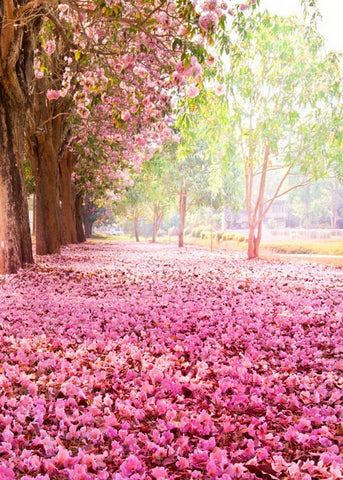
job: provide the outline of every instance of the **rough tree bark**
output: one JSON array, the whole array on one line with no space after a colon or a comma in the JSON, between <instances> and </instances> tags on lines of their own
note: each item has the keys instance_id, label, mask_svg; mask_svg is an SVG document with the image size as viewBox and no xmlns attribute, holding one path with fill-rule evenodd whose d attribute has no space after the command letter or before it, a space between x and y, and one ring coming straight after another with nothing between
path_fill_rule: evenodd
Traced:
<instances>
[{"instance_id":1,"label":"rough tree bark","mask_svg":"<svg viewBox=\"0 0 343 480\"><path fill-rule=\"evenodd\" d=\"M8 96L0 82L0 273L14 273L26 264L33 263L33 259L29 220L29 216L22 161L23 155L23 134L24 126L23 105Z\"/></svg>"},{"instance_id":2,"label":"rough tree bark","mask_svg":"<svg viewBox=\"0 0 343 480\"><path fill-rule=\"evenodd\" d=\"M24 141L24 134L29 95L29 88L33 75L33 55L35 47L35 39L39 30L42 17L38 15L29 16L29 10L25 11L29 17L25 21L17 22L16 14L24 2L9 0L2 0L0 4L0 273L14 273L27 263L33 263L33 258L29 224L29 217L23 167Z\"/></svg>"},{"instance_id":3,"label":"rough tree bark","mask_svg":"<svg viewBox=\"0 0 343 480\"><path fill-rule=\"evenodd\" d=\"M36 244L37 254L43 255L60 252L61 244L66 242L67 238L63 239L62 230L62 215L60 203L59 176L59 162L65 134L66 122L65 114L68 107L68 101L62 98L58 100L48 100L44 92L50 86L44 78L35 80L35 91L32 104L32 121L27 132L29 159L35 180L36 192Z\"/></svg>"},{"instance_id":4,"label":"rough tree bark","mask_svg":"<svg viewBox=\"0 0 343 480\"><path fill-rule=\"evenodd\" d=\"M77 238L78 243L81 243L86 241L85 233L83 227L82 218L83 192L79 192L75 194L75 219Z\"/></svg>"},{"instance_id":5,"label":"rough tree bark","mask_svg":"<svg viewBox=\"0 0 343 480\"><path fill-rule=\"evenodd\" d=\"M74 159L72 152L66 150L61 158L59 165L60 191L60 195L62 214L62 219L63 237L65 237L66 243L78 243L76 227L75 206L75 201L71 176L73 167Z\"/></svg>"},{"instance_id":6,"label":"rough tree bark","mask_svg":"<svg viewBox=\"0 0 343 480\"><path fill-rule=\"evenodd\" d=\"M37 195L33 194L33 203L32 220L32 234L35 235L36 235L36 196Z\"/></svg>"},{"instance_id":7,"label":"rough tree bark","mask_svg":"<svg viewBox=\"0 0 343 480\"><path fill-rule=\"evenodd\" d=\"M52 142L46 139L46 135L40 136L36 134L36 144L32 151L30 158L33 174L35 179L36 195L36 254L43 255L55 253L59 253L62 241L61 223L60 219L59 204L58 169L57 154L53 146Z\"/></svg>"},{"instance_id":8,"label":"rough tree bark","mask_svg":"<svg viewBox=\"0 0 343 480\"><path fill-rule=\"evenodd\" d=\"M95 206L92 200L91 200L86 196L83 203L82 212L82 216L84 228L85 236L86 238L90 238L92 234L92 230L94 222L94 212L96 207Z\"/></svg>"}]
</instances>

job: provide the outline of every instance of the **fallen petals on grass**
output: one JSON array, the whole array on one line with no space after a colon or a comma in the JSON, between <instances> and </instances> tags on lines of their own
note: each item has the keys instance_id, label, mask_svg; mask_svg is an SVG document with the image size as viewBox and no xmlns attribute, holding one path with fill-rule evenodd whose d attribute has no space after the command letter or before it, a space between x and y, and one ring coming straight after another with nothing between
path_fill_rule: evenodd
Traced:
<instances>
[{"instance_id":1,"label":"fallen petals on grass","mask_svg":"<svg viewBox=\"0 0 343 480\"><path fill-rule=\"evenodd\" d=\"M60 256L39 257L35 267L0 280L0 480L34 479L39 480L114 480L267 479L340 479L343 474L343 333L342 270L323 266L245 260L240 254L213 253L190 247L179 249L173 246L118 244L88 244L67 247Z\"/></svg>"}]
</instances>

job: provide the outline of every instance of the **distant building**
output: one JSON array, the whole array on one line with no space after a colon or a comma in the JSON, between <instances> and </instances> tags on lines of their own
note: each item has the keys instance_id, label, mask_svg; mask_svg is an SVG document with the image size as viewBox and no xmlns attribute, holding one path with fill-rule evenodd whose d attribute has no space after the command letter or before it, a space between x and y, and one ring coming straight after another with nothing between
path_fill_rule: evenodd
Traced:
<instances>
[{"instance_id":1,"label":"distant building","mask_svg":"<svg viewBox=\"0 0 343 480\"><path fill-rule=\"evenodd\" d=\"M263 223L269 228L283 228L287 226L289 222L290 212L285 200L275 200L264 218ZM245 229L249 228L246 211L245 209L235 213L228 209L225 212L225 217L226 225L228 229Z\"/></svg>"},{"instance_id":2,"label":"distant building","mask_svg":"<svg viewBox=\"0 0 343 480\"><path fill-rule=\"evenodd\" d=\"M283 228L289 225L288 223L290 212L289 208L285 200L279 199L281 200L275 200L272 205L270 209L267 213L264 219L264 223L267 227L272 228Z\"/></svg>"}]
</instances>

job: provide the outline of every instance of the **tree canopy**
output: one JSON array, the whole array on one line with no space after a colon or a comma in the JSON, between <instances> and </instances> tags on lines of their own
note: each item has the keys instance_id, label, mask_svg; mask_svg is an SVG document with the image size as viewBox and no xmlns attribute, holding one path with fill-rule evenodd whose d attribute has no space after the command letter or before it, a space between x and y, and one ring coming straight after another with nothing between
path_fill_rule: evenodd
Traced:
<instances>
[{"instance_id":1,"label":"tree canopy","mask_svg":"<svg viewBox=\"0 0 343 480\"><path fill-rule=\"evenodd\" d=\"M341 75L338 55L334 53L325 54L323 40L313 26L302 24L296 16L287 18L272 16L265 11L245 19L245 35L233 45L227 58L226 97L228 106L227 127L233 130L238 148L234 158L238 155L244 168L246 208L250 230L249 237L249 257L258 256L258 248L261 237L262 221L275 199L296 188L328 174L338 161L336 138L342 127L342 106ZM271 191L268 182L270 174L278 180Z\"/></svg>"}]
</instances>

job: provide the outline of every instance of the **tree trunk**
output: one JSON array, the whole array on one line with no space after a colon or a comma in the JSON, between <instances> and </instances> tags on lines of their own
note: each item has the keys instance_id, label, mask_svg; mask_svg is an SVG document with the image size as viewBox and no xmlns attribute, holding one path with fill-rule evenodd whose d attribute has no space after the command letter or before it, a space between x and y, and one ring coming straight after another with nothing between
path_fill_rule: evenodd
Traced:
<instances>
[{"instance_id":1,"label":"tree trunk","mask_svg":"<svg viewBox=\"0 0 343 480\"><path fill-rule=\"evenodd\" d=\"M157 235L159 229L164 215L165 207L160 207L157 205L155 205L154 208L153 222L153 226L152 243L156 243Z\"/></svg>"},{"instance_id":2,"label":"tree trunk","mask_svg":"<svg viewBox=\"0 0 343 480\"><path fill-rule=\"evenodd\" d=\"M270 150L270 143L268 140L264 153L264 158L261 171L261 176L258 191L258 196L254 208L252 208L252 190L254 175L251 161L249 161L245 169L246 181L246 206L247 210L249 227L248 246L248 259L258 258L260 245L262 234L262 224L265 213L264 208L264 196L268 169L268 165Z\"/></svg>"},{"instance_id":3,"label":"tree trunk","mask_svg":"<svg viewBox=\"0 0 343 480\"><path fill-rule=\"evenodd\" d=\"M51 75L40 78L35 78L31 86L32 90L31 115L31 121L27 128L26 135L31 166L36 185L37 205L36 239L37 251L41 255L60 252L61 244L70 240L63 228L63 214L61 210L59 184L59 162L61 158L70 133L68 125L68 116L71 106L71 99L67 96L57 99L49 100L45 92L49 89L60 89L62 78L59 74L58 55L50 57ZM63 51L63 43L56 39L60 56Z\"/></svg>"},{"instance_id":4,"label":"tree trunk","mask_svg":"<svg viewBox=\"0 0 343 480\"><path fill-rule=\"evenodd\" d=\"M137 243L138 242L140 241L139 239L138 222L139 221L138 218L134 218L133 222L134 226L135 239Z\"/></svg>"},{"instance_id":5,"label":"tree trunk","mask_svg":"<svg viewBox=\"0 0 343 480\"><path fill-rule=\"evenodd\" d=\"M75 219L77 238L78 243L81 243L86 241L86 239L83 227L82 220L82 210L83 198L83 194L79 192L75 196Z\"/></svg>"},{"instance_id":6,"label":"tree trunk","mask_svg":"<svg viewBox=\"0 0 343 480\"><path fill-rule=\"evenodd\" d=\"M31 153L30 159L35 180L36 192L36 254L41 255L59 253L62 241L61 228L61 219L59 209L58 167L57 154L52 143L45 134L41 137L36 137L37 142Z\"/></svg>"},{"instance_id":7,"label":"tree trunk","mask_svg":"<svg viewBox=\"0 0 343 480\"><path fill-rule=\"evenodd\" d=\"M259 254L259 247L255 233L254 229L249 229L248 248L248 259L253 259L258 258Z\"/></svg>"},{"instance_id":8,"label":"tree trunk","mask_svg":"<svg viewBox=\"0 0 343 480\"><path fill-rule=\"evenodd\" d=\"M90 238L92 234L92 229L94 222L94 214L96 207L92 200L86 197L86 198L83 203L82 214L84 229L86 238Z\"/></svg>"},{"instance_id":9,"label":"tree trunk","mask_svg":"<svg viewBox=\"0 0 343 480\"><path fill-rule=\"evenodd\" d=\"M181 188L179 196L179 215L180 219L179 223L178 244L179 248L184 246L184 233L186 214L186 209L187 195Z\"/></svg>"},{"instance_id":10,"label":"tree trunk","mask_svg":"<svg viewBox=\"0 0 343 480\"><path fill-rule=\"evenodd\" d=\"M36 235L36 194L33 194L33 204L32 221L32 234L35 235Z\"/></svg>"},{"instance_id":11,"label":"tree trunk","mask_svg":"<svg viewBox=\"0 0 343 480\"><path fill-rule=\"evenodd\" d=\"M152 243L156 243L157 235L157 227L155 219L153 222L153 228L152 239L151 241Z\"/></svg>"},{"instance_id":12,"label":"tree trunk","mask_svg":"<svg viewBox=\"0 0 343 480\"><path fill-rule=\"evenodd\" d=\"M48 77L41 79L35 79L33 84L34 92L31 108L32 120L27 129L26 135L31 168L35 179L36 191L36 236L37 254L43 255L47 254L58 253L63 242L62 229L62 215L60 203L59 180L59 157L65 140L66 130L66 118L64 114L69 105L68 101L62 98L55 100L48 100L45 94L46 89L51 88Z\"/></svg>"},{"instance_id":13,"label":"tree trunk","mask_svg":"<svg viewBox=\"0 0 343 480\"><path fill-rule=\"evenodd\" d=\"M254 259L259 257L260 251L260 245L262 233L262 219L260 220L257 226L257 231L253 224L249 226L248 247L248 259Z\"/></svg>"},{"instance_id":14,"label":"tree trunk","mask_svg":"<svg viewBox=\"0 0 343 480\"><path fill-rule=\"evenodd\" d=\"M86 238L90 238L92 234L92 231L93 223L90 219L90 217L86 215L85 217L84 215L84 226L85 236Z\"/></svg>"},{"instance_id":15,"label":"tree trunk","mask_svg":"<svg viewBox=\"0 0 343 480\"><path fill-rule=\"evenodd\" d=\"M29 15L24 19L17 16L18 2L1 1L0 6L0 273L14 273L26 264L33 263L33 257L30 231L29 214L23 168L24 136L27 109L31 83L33 75L33 66L35 42L43 17L39 15Z\"/></svg>"},{"instance_id":16,"label":"tree trunk","mask_svg":"<svg viewBox=\"0 0 343 480\"><path fill-rule=\"evenodd\" d=\"M75 202L71 177L73 165L73 155L70 151L66 150L60 161L59 166L60 190L62 221L62 226L66 243L77 243L76 221L75 210Z\"/></svg>"},{"instance_id":17,"label":"tree trunk","mask_svg":"<svg viewBox=\"0 0 343 480\"><path fill-rule=\"evenodd\" d=\"M23 155L24 112L9 98L0 83L0 273L4 274L16 272L26 264L33 263L33 257L30 231L29 214L22 161Z\"/></svg>"}]
</instances>

